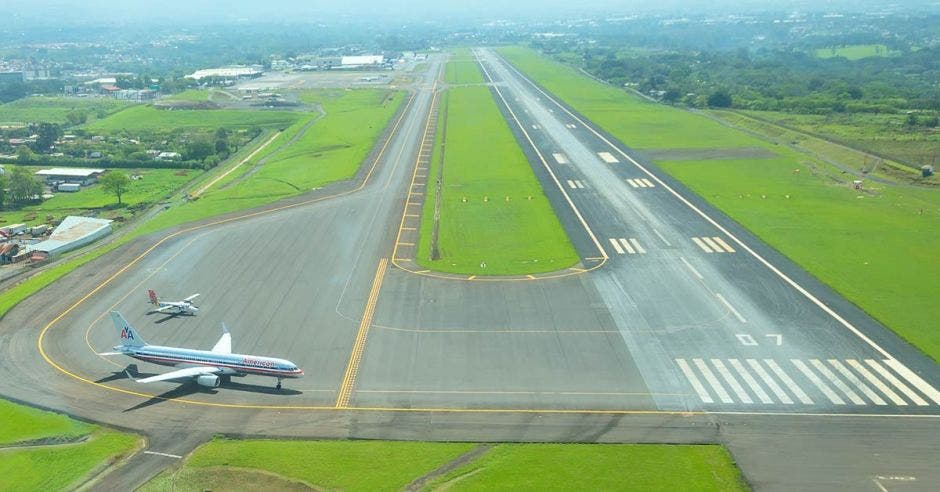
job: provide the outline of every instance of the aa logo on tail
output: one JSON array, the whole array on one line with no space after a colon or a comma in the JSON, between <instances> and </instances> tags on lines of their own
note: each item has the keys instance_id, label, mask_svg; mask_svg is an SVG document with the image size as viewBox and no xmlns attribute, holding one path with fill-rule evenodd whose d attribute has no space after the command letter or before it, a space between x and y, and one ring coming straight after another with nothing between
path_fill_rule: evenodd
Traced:
<instances>
[{"instance_id":1,"label":"aa logo on tail","mask_svg":"<svg viewBox=\"0 0 940 492\"><path fill-rule=\"evenodd\" d=\"M134 339L133 332L126 327L122 329L120 336L121 339Z\"/></svg>"}]
</instances>

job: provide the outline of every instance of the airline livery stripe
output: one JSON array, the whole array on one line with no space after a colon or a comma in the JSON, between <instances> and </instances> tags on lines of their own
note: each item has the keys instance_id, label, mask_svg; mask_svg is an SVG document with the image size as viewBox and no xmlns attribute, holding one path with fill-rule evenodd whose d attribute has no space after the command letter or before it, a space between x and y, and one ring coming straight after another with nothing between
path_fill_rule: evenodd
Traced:
<instances>
[{"instance_id":1,"label":"airline livery stripe","mask_svg":"<svg viewBox=\"0 0 940 492\"><path fill-rule=\"evenodd\" d=\"M834 404L839 405L844 405L845 401L839 396L824 382L806 366L804 362L798 359L791 359L791 362Z\"/></svg>"},{"instance_id":2,"label":"airline livery stripe","mask_svg":"<svg viewBox=\"0 0 940 492\"><path fill-rule=\"evenodd\" d=\"M839 361L834 359L828 359L827 362L843 375L843 377L861 390L864 395L877 405L886 405L886 402L876 393L860 380L847 368Z\"/></svg>"},{"instance_id":3,"label":"airline livery stripe","mask_svg":"<svg viewBox=\"0 0 940 492\"><path fill-rule=\"evenodd\" d=\"M753 401L736 380L720 359L711 359L711 363L715 366L719 373L743 403L749 404L753 403Z\"/></svg>"},{"instance_id":4,"label":"airline livery stripe","mask_svg":"<svg viewBox=\"0 0 940 492\"><path fill-rule=\"evenodd\" d=\"M774 402L759 385L743 364L737 359L729 359L728 361L752 391L764 404L770 404Z\"/></svg>"},{"instance_id":5,"label":"airline livery stripe","mask_svg":"<svg viewBox=\"0 0 940 492\"><path fill-rule=\"evenodd\" d=\"M886 396L895 404L901 406L906 406L907 402L900 397L866 368L858 361L854 359L847 359L846 363L854 369Z\"/></svg>"},{"instance_id":6,"label":"airline livery stripe","mask_svg":"<svg viewBox=\"0 0 940 492\"><path fill-rule=\"evenodd\" d=\"M802 390L774 360L770 359L764 359L765 363L774 373L803 404L813 404L813 400L806 395Z\"/></svg>"},{"instance_id":7,"label":"airline livery stripe","mask_svg":"<svg viewBox=\"0 0 940 492\"><path fill-rule=\"evenodd\" d=\"M691 368L684 359L676 359L677 363L687 379L691 384L701 400L705 403L713 403L713 400Z\"/></svg>"},{"instance_id":8,"label":"airline livery stripe","mask_svg":"<svg viewBox=\"0 0 940 492\"><path fill-rule=\"evenodd\" d=\"M818 359L810 359L810 363L825 377L832 383L856 405L865 405L865 402L859 396L831 371Z\"/></svg>"},{"instance_id":9,"label":"airline livery stripe","mask_svg":"<svg viewBox=\"0 0 940 492\"><path fill-rule=\"evenodd\" d=\"M693 361L723 403L734 403L730 396L709 368L702 359L693 359Z\"/></svg>"},{"instance_id":10,"label":"airline livery stripe","mask_svg":"<svg viewBox=\"0 0 940 492\"><path fill-rule=\"evenodd\" d=\"M914 386L926 396L938 404L940 404L940 393L928 383L905 366L895 359L885 359L883 362Z\"/></svg>"},{"instance_id":11,"label":"airline livery stripe","mask_svg":"<svg viewBox=\"0 0 940 492\"><path fill-rule=\"evenodd\" d=\"M756 359L746 359L746 362L750 365L752 369L758 376L771 390L783 404L793 404L792 400L775 381L769 375Z\"/></svg>"},{"instance_id":12,"label":"airline livery stripe","mask_svg":"<svg viewBox=\"0 0 940 492\"><path fill-rule=\"evenodd\" d=\"M871 359L866 359L865 362L881 376L909 398L914 403L919 406L927 406L930 404L922 398L915 392L902 382L893 374L875 360Z\"/></svg>"}]
</instances>

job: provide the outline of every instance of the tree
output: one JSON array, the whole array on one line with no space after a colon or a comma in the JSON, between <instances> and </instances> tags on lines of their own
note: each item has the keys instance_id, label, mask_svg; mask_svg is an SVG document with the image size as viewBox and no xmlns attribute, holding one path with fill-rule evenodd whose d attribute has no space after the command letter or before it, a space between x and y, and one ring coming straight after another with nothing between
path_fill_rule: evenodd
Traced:
<instances>
[{"instance_id":1,"label":"tree","mask_svg":"<svg viewBox=\"0 0 940 492\"><path fill-rule=\"evenodd\" d=\"M721 89L714 92L708 96L707 103L709 107L722 108L732 107L732 96L727 90Z\"/></svg>"},{"instance_id":2,"label":"tree","mask_svg":"<svg viewBox=\"0 0 940 492\"><path fill-rule=\"evenodd\" d=\"M122 204L122 196L128 189L130 187L131 181L126 174L112 170L103 175L99 180L99 182L104 190L113 194L116 196L118 204Z\"/></svg>"},{"instance_id":3,"label":"tree","mask_svg":"<svg viewBox=\"0 0 940 492\"><path fill-rule=\"evenodd\" d=\"M37 133L38 137L35 143L35 150L42 152L49 150L53 146L55 142L61 135L61 128L56 124L44 122L38 126Z\"/></svg>"},{"instance_id":4,"label":"tree","mask_svg":"<svg viewBox=\"0 0 940 492\"><path fill-rule=\"evenodd\" d=\"M36 176L26 167L16 166L12 171L9 180L9 200L12 206L19 206L39 195L42 193L42 184Z\"/></svg>"}]
</instances>

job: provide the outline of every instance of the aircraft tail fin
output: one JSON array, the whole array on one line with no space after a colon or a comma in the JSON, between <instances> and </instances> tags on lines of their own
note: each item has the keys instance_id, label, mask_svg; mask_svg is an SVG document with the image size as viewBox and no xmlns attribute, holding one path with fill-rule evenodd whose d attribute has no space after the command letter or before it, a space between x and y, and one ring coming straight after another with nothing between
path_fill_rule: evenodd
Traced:
<instances>
[{"instance_id":1,"label":"aircraft tail fin","mask_svg":"<svg viewBox=\"0 0 940 492\"><path fill-rule=\"evenodd\" d=\"M121 344L125 346L137 347L146 345L146 343L140 335L136 331L118 311L111 311L111 318L119 334Z\"/></svg>"},{"instance_id":2,"label":"aircraft tail fin","mask_svg":"<svg viewBox=\"0 0 940 492\"><path fill-rule=\"evenodd\" d=\"M157 295L154 290L150 289L148 291L148 295L151 303L156 306L159 306L159 301Z\"/></svg>"}]
</instances>

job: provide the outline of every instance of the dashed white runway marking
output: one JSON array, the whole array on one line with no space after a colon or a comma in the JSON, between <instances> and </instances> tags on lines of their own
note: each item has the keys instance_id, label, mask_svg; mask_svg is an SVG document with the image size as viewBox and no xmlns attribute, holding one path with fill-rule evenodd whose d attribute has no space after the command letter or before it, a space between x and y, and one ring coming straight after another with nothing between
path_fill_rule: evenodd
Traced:
<instances>
[{"instance_id":1,"label":"dashed white runway marking","mask_svg":"<svg viewBox=\"0 0 940 492\"><path fill-rule=\"evenodd\" d=\"M597 155L606 163L611 164L620 162L614 155L609 152L598 152Z\"/></svg>"}]
</instances>

